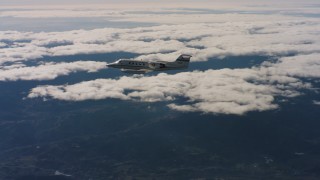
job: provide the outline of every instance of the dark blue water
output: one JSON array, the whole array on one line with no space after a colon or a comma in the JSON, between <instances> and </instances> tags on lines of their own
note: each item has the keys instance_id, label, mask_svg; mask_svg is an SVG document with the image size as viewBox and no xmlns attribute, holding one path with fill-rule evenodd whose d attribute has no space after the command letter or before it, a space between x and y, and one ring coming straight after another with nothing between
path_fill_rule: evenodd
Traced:
<instances>
[{"instance_id":1,"label":"dark blue water","mask_svg":"<svg viewBox=\"0 0 320 180\"><path fill-rule=\"evenodd\" d=\"M100 78L115 78L123 76L131 76L116 69L109 68L95 73L74 73L68 76L62 76L54 80L46 81L32 81L0 82L0 179L109 179L141 178L170 179L214 178L233 179L314 179L320 178L320 120L320 106L314 105L312 101L320 98L319 94L313 91L306 90L304 95L282 102L276 98L276 103L280 105L279 109L261 112L251 112L241 116L231 115L218 115L198 113L184 113L171 110L166 106L167 102L145 103L119 100L115 99L95 100L76 102L53 100L44 101L40 98L23 100L27 95L30 89L39 85L74 83ZM212 59L208 62L193 62L187 71L228 68L245 68L259 65L264 61L274 59L269 57L249 56L223 58L221 59ZM85 55L54 57L45 57L40 61L59 61L68 62L80 60L89 60L110 62L123 57L127 58L136 57L138 54L124 53ZM54 176L55 170L72 175L72 177ZM310 79L315 87L320 87L320 83ZM182 71L168 71L167 73L178 73ZM152 76L158 73L154 72L145 76Z\"/></svg>"}]
</instances>

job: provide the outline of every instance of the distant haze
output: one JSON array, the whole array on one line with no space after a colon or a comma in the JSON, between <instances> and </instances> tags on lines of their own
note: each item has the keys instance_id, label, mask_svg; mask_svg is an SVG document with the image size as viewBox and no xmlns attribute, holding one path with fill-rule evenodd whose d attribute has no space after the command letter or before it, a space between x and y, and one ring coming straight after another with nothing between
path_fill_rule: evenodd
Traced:
<instances>
[{"instance_id":1,"label":"distant haze","mask_svg":"<svg viewBox=\"0 0 320 180\"><path fill-rule=\"evenodd\" d=\"M162 7L172 6L173 5L177 5L185 7L189 6L196 7L207 7L207 5L218 5L225 6L227 5L234 6L242 4L243 5L248 5L252 6L257 5L261 5L290 6L294 4L298 5L301 4L319 4L319 0L307 0L303 1L295 0L282 0L284 1L270 0L266 1L260 0L221 0L217 0L213 2L208 0L172 0L174 1L168 0L137 0L133 1L125 0L45 0L47 1L39 0L23 0L25 1L17 0L13 0L9 1L0 1L0 6L31 6L38 5L42 6L51 5L59 6L64 5L68 5L77 6L87 4L110 4L114 5L119 4L127 4L143 6L143 5L147 6L150 4L156 4Z\"/></svg>"}]
</instances>

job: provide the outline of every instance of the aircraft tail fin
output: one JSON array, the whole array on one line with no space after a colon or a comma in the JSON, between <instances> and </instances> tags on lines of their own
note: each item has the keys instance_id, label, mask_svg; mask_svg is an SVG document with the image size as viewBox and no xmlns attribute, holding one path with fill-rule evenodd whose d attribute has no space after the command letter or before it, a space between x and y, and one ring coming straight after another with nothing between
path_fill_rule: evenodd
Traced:
<instances>
[{"instance_id":1,"label":"aircraft tail fin","mask_svg":"<svg viewBox=\"0 0 320 180\"><path fill-rule=\"evenodd\" d=\"M181 55L177 58L175 62L180 66L184 68L187 68L189 66L190 58L193 56L189 55L183 54Z\"/></svg>"},{"instance_id":2,"label":"aircraft tail fin","mask_svg":"<svg viewBox=\"0 0 320 180\"><path fill-rule=\"evenodd\" d=\"M193 56L190 55L183 54L179 56L176 60L176 61L185 62L190 62L190 58Z\"/></svg>"}]
</instances>

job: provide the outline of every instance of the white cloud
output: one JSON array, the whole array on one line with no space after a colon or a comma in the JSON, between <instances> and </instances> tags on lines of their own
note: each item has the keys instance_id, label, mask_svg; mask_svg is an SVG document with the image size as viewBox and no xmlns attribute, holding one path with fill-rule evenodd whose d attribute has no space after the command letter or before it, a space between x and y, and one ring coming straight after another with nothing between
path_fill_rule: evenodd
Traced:
<instances>
[{"instance_id":1,"label":"white cloud","mask_svg":"<svg viewBox=\"0 0 320 180\"><path fill-rule=\"evenodd\" d=\"M168 105L170 108L182 111L197 111L209 113L242 114L251 111L261 111L273 109L278 106L274 103L274 96L279 95L289 97L299 95L293 88L299 87L291 83L300 81L294 78L288 78L286 82L281 83L285 87L278 87L269 82L269 77L264 72L257 69L223 69L221 70L209 70L202 72L187 72L171 75L161 73L156 76L146 77L122 77L119 79L99 79L80 83L72 85L50 86L40 86L32 89L28 96L29 98L42 97L51 97L57 99L64 100L79 101L91 99L98 99L115 98L125 100L134 100L146 102L167 101L174 101ZM178 97L184 97L188 99L188 102L179 102L183 105L179 105ZM260 85L256 83L260 81Z\"/></svg>"},{"instance_id":2,"label":"white cloud","mask_svg":"<svg viewBox=\"0 0 320 180\"><path fill-rule=\"evenodd\" d=\"M146 102L169 101L168 107L181 111L198 111L208 113L243 114L249 111L262 111L274 109L279 106L274 101L274 96L293 97L300 95L299 89L311 89L312 85L304 82L298 78L305 77L320 78L319 58L319 54L312 54L310 55L301 55L281 58L279 62L275 63L265 63L260 67L254 67L250 69L228 69L186 72L170 75L162 73L155 76L122 77L119 79L100 79L78 83L73 85L49 86L51 85L36 87L30 91L29 98L42 97L50 97L62 100L79 101L91 99L98 99L115 98L125 100L129 100ZM180 96L188 99L187 102L179 100Z\"/></svg>"},{"instance_id":3,"label":"white cloud","mask_svg":"<svg viewBox=\"0 0 320 180\"><path fill-rule=\"evenodd\" d=\"M261 22L265 21L267 17L270 20L289 20L293 17L282 15L277 14L265 15L261 15L257 14L253 16L251 15L234 13L230 12L232 13L216 14L161 14L163 15L155 14L139 14L133 15L129 14L125 14L120 18L111 19L111 21L122 22L137 22L167 24L178 24L201 23L214 23L235 22L253 22L251 21ZM303 17L299 18L295 18L300 20L304 18Z\"/></svg>"},{"instance_id":4,"label":"white cloud","mask_svg":"<svg viewBox=\"0 0 320 180\"><path fill-rule=\"evenodd\" d=\"M47 56L53 56L117 52L121 51L141 54L136 58L151 60L158 59L172 61L181 53L185 53L193 55L192 61L206 61L212 58L221 58L231 56L251 55L268 56L282 56L277 63L264 62L261 66L248 69L228 69L187 72L170 75L162 73L155 76L122 77L118 79L100 79L69 85L54 86L50 85L34 87L30 92L28 98L43 97L50 97L62 100L79 101L91 99L98 99L115 98L125 100L148 102L167 101L169 108L181 111L196 111L208 113L241 114L251 111L262 111L274 109L278 107L274 99L279 95L287 98L300 95L299 88L311 88L312 84L301 82L300 77L319 78L320 32L320 22L313 18L287 16L279 14L217 14L143 14L105 12L101 10L93 12L71 11L64 11L57 11L57 15L67 12L66 16L103 16L118 17L117 21L128 21L166 23L157 26L126 29L108 28L89 30L77 30L62 32L43 32L39 33L7 31L0 32L0 63L3 67L0 73L1 80L9 80L52 79L60 75L65 75L78 70L88 71L104 68L105 63L98 64L91 62L77 66L73 63L47 64L36 67L23 67L20 62ZM43 11L37 11L38 15L30 13L29 18L33 15L45 17L50 13ZM90 64L97 64L93 67L86 67ZM13 66L3 66L15 62ZM183 96L187 101L179 100ZM10 15L6 11L3 16Z\"/></svg>"},{"instance_id":5,"label":"white cloud","mask_svg":"<svg viewBox=\"0 0 320 180\"><path fill-rule=\"evenodd\" d=\"M277 93L277 89L267 85L255 85L247 82L240 76L245 74L245 71L252 71L250 70L236 71L225 69L217 71L210 70L203 72L193 72L181 73L174 75L160 74L154 77L142 77L138 78L126 77L122 77L118 80L110 79L99 79L80 83L72 85L52 86L40 86L32 89L28 97L30 98L39 97L50 97L62 100L81 101L81 100L96 99L115 98L125 100L134 100L146 102L167 101L173 101L179 97L184 97L188 98L191 104L188 110L216 113L241 114L251 110L266 110L275 108L276 104L272 104L273 99L272 94ZM180 110L187 105L180 106L171 104L169 107Z\"/></svg>"},{"instance_id":6,"label":"white cloud","mask_svg":"<svg viewBox=\"0 0 320 180\"><path fill-rule=\"evenodd\" d=\"M117 52L121 51L142 54L139 58L151 59L151 57L168 60L174 60L178 54L183 53L193 54L193 61L205 61L211 58L217 58L229 56L246 55L268 55L275 56L301 53L302 54L319 53L320 46L319 33L320 25L319 21L311 19L306 19L300 20L296 19L292 20L270 19L263 15L263 21L259 20L256 15L252 16L246 15L241 21L235 22L234 20L220 23L195 23L179 25L165 25L127 29L108 28L89 30L77 30L62 32L44 32L38 33L26 32L4 31L0 32L0 42L5 43L7 45L0 49L0 65L6 62L23 61L39 58L46 56L53 56ZM230 16L224 14L220 16Z\"/></svg>"},{"instance_id":7,"label":"white cloud","mask_svg":"<svg viewBox=\"0 0 320 180\"><path fill-rule=\"evenodd\" d=\"M318 101L314 100L313 103L313 104L318 105L320 105L320 101Z\"/></svg>"},{"instance_id":8,"label":"white cloud","mask_svg":"<svg viewBox=\"0 0 320 180\"><path fill-rule=\"evenodd\" d=\"M274 65L273 66L272 64L273 68L269 67L268 70L272 73L279 73L291 76L308 77L320 78L320 53L315 53L313 54L304 55L300 55L289 57L284 57L279 60L279 62Z\"/></svg>"},{"instance_id":9,"label":"white cloud","mask_svg":"<svg viewBox=\"0 0 320 180\"><path fill-rule=\"evenodd\" d=\"M17 64L10 66L2 67L0 70L0 81L7 81L28 80L49 80L54 79L59 76L71 74L70 73L81 71L94 72L107 67L105 62L85 61L75 61L77 62L63 63L46 63L38 66L24 67L26 66L21 64Z\"/></svg>"},{"instance_id":10,"label":"white cloud","mask_svg":"<svg viewBox=\"0 0 320 180\"><path fill-rule=\"evenodd\" d=\"M0 66L0 72L3 70L9 70L19 68L26 67L26 65L22 63L15 63L15 64L4 66Z\"/></svg>"},{"instance_id":11,"label":"white cloud","mask_svg":"<svg viewBox=\"0 0 320 180\"><path fill-rule=\"evenodd\" d=\"M3 42L0 42L0 48L2 48L6 46L7 46L7 44Z\"/></svg>"}]
</instances>

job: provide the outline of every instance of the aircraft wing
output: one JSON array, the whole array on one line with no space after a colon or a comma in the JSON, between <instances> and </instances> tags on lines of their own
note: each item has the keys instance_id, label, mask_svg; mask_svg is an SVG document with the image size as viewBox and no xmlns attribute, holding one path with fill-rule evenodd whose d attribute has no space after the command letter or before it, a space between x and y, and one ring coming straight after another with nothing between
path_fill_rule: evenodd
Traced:
<instances>
[{"instance_id":1,"label":"aircraft wing","mask_svg":"<svg viewBox=\"0 0 320 180\"><path fill-rule=\"evenodd\" d=\"M147 69L141 69L137 70L129 69L121 69L121 71L125 73L138 74L144 74L152 71L153 70Z\"/></svg>"}]
</instances>

